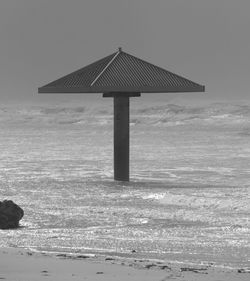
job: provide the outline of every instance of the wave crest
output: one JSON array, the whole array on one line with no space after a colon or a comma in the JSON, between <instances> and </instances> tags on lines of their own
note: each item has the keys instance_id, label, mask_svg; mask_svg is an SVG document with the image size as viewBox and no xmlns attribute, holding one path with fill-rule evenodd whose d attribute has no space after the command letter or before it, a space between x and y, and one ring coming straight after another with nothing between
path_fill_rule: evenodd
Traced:
<instances>
[{"instance_id":1,"label":"wave crest","mask_svg":"<svg viewBox=\"0 0 250 281\"><path fill-rule=\"evenodd\" d=\"M250 105L240 105L221 103L216 103L205 106L187 106L172 104L157 105L140 108L134 108L132 103L131 106L131 124L134 125L152 124L159 125L176 125L189 124L195 122L228 122L233 123L246 122L250 122ZM107 108L103 106L88 107L82 106L68 107L54 106L56 107L36 106L24 108L0 108L0 118L2 121L15 122L35 122L35 121L48 123L69 124L82 124L86 120L104 125L112 122L113 110L111 106ZM249 129L248 129L241 133L244 135L249 135ZM100 117L108 122L99 122Z\"/></svg>"}]
</instances>

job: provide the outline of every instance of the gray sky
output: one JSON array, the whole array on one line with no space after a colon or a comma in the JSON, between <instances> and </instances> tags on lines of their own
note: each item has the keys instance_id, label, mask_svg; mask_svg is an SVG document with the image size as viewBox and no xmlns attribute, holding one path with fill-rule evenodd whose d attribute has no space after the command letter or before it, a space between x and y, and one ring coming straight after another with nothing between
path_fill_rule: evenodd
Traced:
<instances>
[{"instance_id":1,"label":"gray sky","mask_svg":"<svg viewBox=\"0 0 250 281\"><path fill-rule=\"evenodd\" d=\"M250 0L116 0L0 0L0 103L13 100L24 102L34 102L73 99L77 96L54 95L38 96L37 88L47 83L114 52L120 45L127 52L202 84L206 86L206 96L199 94L184 94L194 99L198 98L211 99L249 99L250 57ZM79 98L84 99L83 95Z\"/></svg>"}]
</instances>

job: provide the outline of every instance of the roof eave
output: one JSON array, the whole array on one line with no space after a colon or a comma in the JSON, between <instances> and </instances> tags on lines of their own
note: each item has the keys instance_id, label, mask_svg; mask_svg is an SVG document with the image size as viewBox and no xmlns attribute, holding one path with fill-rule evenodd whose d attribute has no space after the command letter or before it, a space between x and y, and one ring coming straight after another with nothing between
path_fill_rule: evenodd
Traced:
<instances>
[{"instance_id":1,"label":"roof eave","mask_svg":"<svg viewBox=\"0 0 250 281\"><path fill-rule=\"evenodd\" d=\"M205 92L205 86L201 85L196 85L198 86L190 87L151 87L147 86L137 87L122 86L116 87L112 86L100 87L42 87L38 88L38 93L95 93L116 92L126 92L131 93L129 92L151 93L167 93L188 92Z\"/></svg>"}]
</instances>

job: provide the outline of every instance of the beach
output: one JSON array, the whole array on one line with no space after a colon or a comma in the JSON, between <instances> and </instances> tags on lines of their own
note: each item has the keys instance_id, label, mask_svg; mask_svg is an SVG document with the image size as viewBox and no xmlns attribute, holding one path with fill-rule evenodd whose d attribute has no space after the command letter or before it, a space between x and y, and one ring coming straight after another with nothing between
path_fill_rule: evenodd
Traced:
<instances>
[{"instance_id":1,"label":"beach","mask_svg":"<svg viewBox=\"0 0 250 281\"><path fill-rule=\"evenodd\" d=\"M235 270L223 268L217 268L206 266L194 266L182 264L163 264L155 262L134 260L107 260L103 257L90 257L82 255L80 256L54 256L41 253L36 253L22 249L5 248L0 250L0 280L22 281L26 281L30 280L35 281L50 280L57 281L72 280L76 281L81 280L106 281L110 280L129 281L145 281L183 280L186 281L191 280L210 281L221 280L219 281L249 280L250 269L246 272L240 270Z\"/></svg>"},{"instance_id":2,"label":"beach","mask_svg":"<svg viewBox=\"0 0 250 281\"><path fill-rule=\"evenodd\" d=\"M23 208L25 214L18 229L0 230L1 263L0 278L11 280L65 280L83 280L82 276L92 280L169 280L249 280L249 271L250 251L249 190L250 174L249 165L250 157L249 140L250 124L249 105L218 103L202 106L189 106L169 104L141 105L135 102L131 105L131 181L127 183L113 181L113 106L36 106L2 107L0 111L0 143L1 147L0 198L11 200Z\"/></svg>"}]
</instances>

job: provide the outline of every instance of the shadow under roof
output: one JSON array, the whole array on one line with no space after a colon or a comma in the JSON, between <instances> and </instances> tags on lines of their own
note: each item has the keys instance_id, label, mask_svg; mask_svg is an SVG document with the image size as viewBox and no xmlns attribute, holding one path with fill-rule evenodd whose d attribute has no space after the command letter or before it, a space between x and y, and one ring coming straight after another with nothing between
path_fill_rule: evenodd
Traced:
<instances>
[{"instance_id":1,"label":"shadow under roof","mask_svg":"<svg viewBox=\"0 0 250 281\"><path fill-rule=\"evenodd\" d=\"M163 92L167 93L172 92L205 92L205 87L192 81L147 62L129 54L119 49L119 51L112 54L63 77L52 82L38 89L38 93L108 93L117 92L132 93L136 92L141 93L152 93Z\"/></svg>"}]
</instances>

